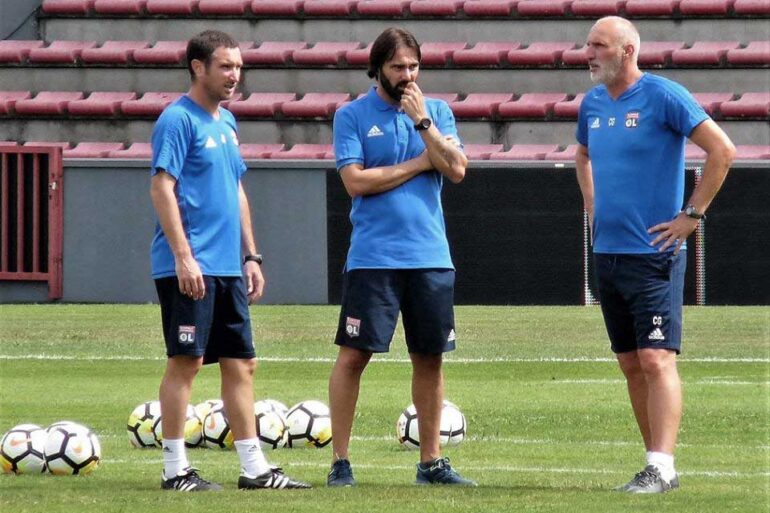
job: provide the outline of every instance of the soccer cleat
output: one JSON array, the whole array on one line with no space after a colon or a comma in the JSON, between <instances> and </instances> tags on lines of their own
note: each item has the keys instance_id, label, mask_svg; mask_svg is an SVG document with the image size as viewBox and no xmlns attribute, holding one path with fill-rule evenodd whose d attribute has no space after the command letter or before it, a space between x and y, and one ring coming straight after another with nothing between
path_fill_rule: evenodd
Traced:
<instances>
[{"instance_id":1,"label":"soccer cleat","mask_svg":"<svg viewBox=\"0 0 770 513\"><path fill-rule=\"evenodd\" d=\"M434 484L468 486L474 487L478 484L474 481L463 478L451 467L449 458L438 458L432 462L428 468L424 468L422 464L417 465L416 485L430 485Z\"/></svg>"},{"instance_id":2,"label":"soccer cleat","mask_svg":"<svg viewBox=\"0 0 770 513\"><path fill-rule=\"evenodd\" d=\"M186 492L211 491L222 491L221 485L204 480L198 474L198 469L188 467L172 478L167 478L162 473L162 479L161 488L164 490L174 490Z\"/></svg>"},{"instance_id":3,"label":"soccer cleat","mask_svg":"<svg viewBox=\"0 0 770 513\"><path fill-rule=\"evenodd\" d=\"M272 467L270 470L254 478L243 475L239 476L238 485L238 489L308 489L313 487L309 484L294 480L285 475L282 469L277 467Z\"/></svg>"},{"instance_id":4,"label":"soccer cleat","mask_svg":"<svg viewBox=\"0 0 770 513\"><path fill-rule=\"evenodd\" d=\"M345 459L339 459L333 463L333 464L327 478L327 487L338 487L355 486L356 482L354 478L351 466L349 460Z\"/></svg>"},{"instance_id":5,"label":"soccer cleat","mask_svg":"<svg viewBox=\"0 0 770 513\"><path fill-rule=\"evenodd\" d=\"M647 465L641 472L637 473L631 481L625 485L614 490L630 493L637 493L641 494L648 493L664 493L673 489L679 488L679 480L677 475L669 482L663 480L658 469L653 465Z\"/></svg>"}]
</instances>

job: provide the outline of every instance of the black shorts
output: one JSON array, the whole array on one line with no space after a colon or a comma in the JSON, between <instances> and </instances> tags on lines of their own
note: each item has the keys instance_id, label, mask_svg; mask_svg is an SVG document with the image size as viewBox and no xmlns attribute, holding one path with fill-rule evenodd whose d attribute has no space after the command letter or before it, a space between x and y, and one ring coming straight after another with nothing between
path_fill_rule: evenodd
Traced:
<instances>
[{"instance_id":1,"label":"black shorts","mask_svg":"<svg viewBox=\"0 0 770 513\"><path fill-rule=\"evenodd\" d=\"M682 251L676 256L673 252L649 254L594 254L598 293L603 315L613 352L620 353L646 348L669 349L679 354L681 350L682 312L684 280L686 265L686 251Z\"/></svg>"},{"instance_id":2,"label":"black shorts","mask_svg":"<svg viewBox=\"0 0 770 513\"><path fill-rule=\"evenodd\" d=\"M455 347L454 315L453 308L455 271L450 269L358 269L344 273L342 304L335 344L373 352L388 352L400 311L402 316L407 346L410 353L437 354L452 351Z\"/></svg>"},{"instance_id":3,"label":"black shorts","mask_svg":"<svg viewBox=\"0 0 770 513\"><path fill-rule=\"evenodd\" d=\"M155 283L161 308L163 330L168 356L184 355L200 357L204 356L204 364L216 363L220 357L246 359L255 358L255 353L252 338L247 296L244 281L241 277L225 277L203 276L206 289L204 298L196 301L180 292L177 277L155 279Z\"/></svg>"}]
</instances>

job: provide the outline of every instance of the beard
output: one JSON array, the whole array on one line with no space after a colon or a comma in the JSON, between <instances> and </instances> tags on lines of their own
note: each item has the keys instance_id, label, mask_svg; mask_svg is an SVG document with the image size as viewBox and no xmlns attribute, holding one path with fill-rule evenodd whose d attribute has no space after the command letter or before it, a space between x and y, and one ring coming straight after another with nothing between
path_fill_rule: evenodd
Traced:
<instances>
[{"instance_id":1,"label":"beard","mask_svg":"<svg viewBox=\"0 0 770 513\"><path fill-rule=\"evenodd\" d=\"M409 82L405 81L394 85L385 78L381 73L379 82L386 94L398 103L400 101L405 91L405 89Z\"/></svg>"},{"instance_id":2,"label":"beard","mask_svg":"<svg viewBox=\"0 0 770 513\"><path fill-rule=\"evenodd\" d=\"M617 58L609 59L601 63L601 67L596 71L590 71L590 80L595 83L601 83L606 85L613 82L616 79L620 72L622 67L622 56L617 56Z\"/></svg>"}]
</instances>

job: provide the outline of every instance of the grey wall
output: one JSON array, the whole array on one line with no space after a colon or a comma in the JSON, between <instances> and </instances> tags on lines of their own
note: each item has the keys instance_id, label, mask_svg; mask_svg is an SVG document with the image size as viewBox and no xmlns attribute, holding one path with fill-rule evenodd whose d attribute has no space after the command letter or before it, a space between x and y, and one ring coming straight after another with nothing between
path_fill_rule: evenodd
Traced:
<instances>
[{"instance_id":1,"label":"grey wall","mask_svg":"<svg viewBox=\"0 0 770 513\"><path fill-rule=\"evenodd\" d=\"M0 40L5 39L39 39L38 32L38 24L35 12L42 3L42 0L0 0Z\"/></svg>"}]
</instances>

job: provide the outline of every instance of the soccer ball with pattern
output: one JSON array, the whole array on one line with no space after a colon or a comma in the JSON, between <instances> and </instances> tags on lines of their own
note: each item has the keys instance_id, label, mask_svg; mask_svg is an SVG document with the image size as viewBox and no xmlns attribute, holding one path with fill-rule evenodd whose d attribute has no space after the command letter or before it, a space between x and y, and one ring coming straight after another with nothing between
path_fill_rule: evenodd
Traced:
<instances>
[{"instance_id":1,"label":"soccer ball with pattern","mask_svg":"<svg viewBox=\"0 0 770 513\"><path fill-rule=\"evenodd\" d=\"M203 421L211 410L218 407L223 408L223 401L220 399L209 399L198 404L194 406L195 412L199 418Z\"/></svg>"},{"instance_id":2,"label":"soccer ball with pattern","mask_svg":"<svg viewBox=\"0 0 770 513\"><path fill-rule=\"evenodd\" d=\"M444 401L442 409L440 425L440 435L439 440L440 446L450 446L457 445L464 439L467 429L466 419L458 407L449 401ZM396 427L398 440L403 448L410 449L419 449L419 435L417 413L413 404L407 407L400 415Z\"/></svg>"},{"instance_id":3,"label":"soccer ball with pattern","mask_svg":"<svg viewBox=\"0 0 770 513\"><path fill-rule=\"evenodd\" d=\"M0 465L4 473L27 474L44 473L46 469L45 463L44 450L47 435L46 431L39 426L32 424L21 424L10 429L2 438L0 442Z\"/></svg>"},{"instance_id":4,"label":"soccer ball with pattern","mask_svg":"<svg viewBox=\"0 0 770 513\"><path fill-rule=\"evenodd\" d=\"M287 438L286 420L284 416L278 411L273 410L271 406L264 401L259 401L254 404L257 437L262 448L272 449L276 449L284 446Z\"/></svg>"},{"instance_id":5,"label":"soccer ball with pattern","mask_svg":"<svg viewBox=\"0 0 770 513\"><path fill-rule=\"evenodd\" d=\"M65 423L58 423L48 429L48 433L44 448L46 466L51 473L57 475L84 475L90 473L97 468L101 459L101 449L99 441L95 434L83 425L69 422Z\"/></svg>"},{"instance_id":6,"label":"soccer ball with pattern","mask_svg":"<svg viewBox=\"0 0 770 513\"><path fill-rule=\"evenodd\" d=\"M207 447L211 448L232 449L234 445L233 435L230 429L229 422L222 405L214 408L208 413L203 422L203 444Z\"/></svg>"},{"instance_id":7,"label":"soccer ball with pattern","mask_svg":"<svg viewBox=\"0 0 770 513\"><path fill-rule=\"evenodd\" d=\"M292 448L307 447L313 447L322 448L329 444L332 439L331 423L329 409L324 403L314 400L309 400L297 404L290 409L287 415L288 437L288 446Z\"/></svg>"},{"instance_id":8,"label":"soccer ball with pattern","mask_svg":"<svg viewBox=\"0 0 770 513\"><path fill-rule=\"evenodd\" d=\"M255 412L258 408L261 411L273 411L280 414L285 418L288 413L288 407L283 403L279 401L272 399L263 399L255 402Z\"/></svg>"},{"instance_id":9,"label":"soccer ball with pattern","mask_svg":"<svg viewBox=\"0 0 770 513\"><path fill-rule=\"evenodd\" d=\"M200 445L203 437L202 428L202 423L193 406L188 404L186 411L186 416L184 426L184 438L186 447L196 447ZM162 414L153 420L152 429L152 433L158 445L162 445L163 436L162 429Z\"/></svg>"},{"instance_id":10,"label":"soccer ball with pattern","mask_svg":"<svg viewBox=\"0 0 770 513\"><path fill-rule=\"evenodd\" d=\"M153 426L156 419L160 418L161 413L159 401L148 401L137 406L131 413L127 422L127 431L129 442L135 447L140 448L161 446L153 433Z\"/></svg>"}]
</instances>

